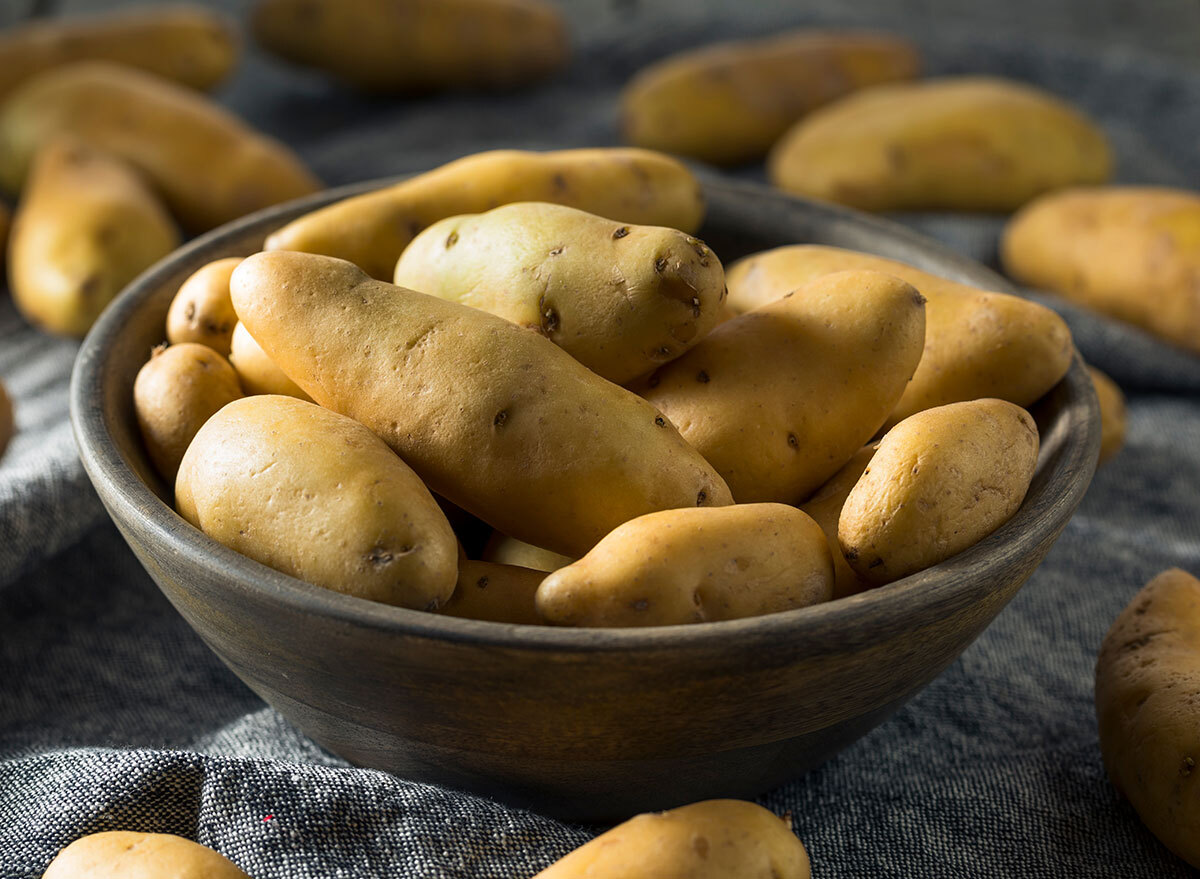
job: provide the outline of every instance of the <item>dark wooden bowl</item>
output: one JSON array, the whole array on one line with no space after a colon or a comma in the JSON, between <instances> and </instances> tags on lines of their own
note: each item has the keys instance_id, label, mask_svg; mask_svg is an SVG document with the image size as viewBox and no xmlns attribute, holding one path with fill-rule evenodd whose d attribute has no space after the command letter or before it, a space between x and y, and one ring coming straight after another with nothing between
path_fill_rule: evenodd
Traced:
<instances>
[{"instance_id":1,"label":"dark wooden bowl","mask_svg":"<svg viewBox=\"0 0 1200 879\"><path fill-rule=\"evenodd\" d=\"M162 335L167 308L182 279L211 259L255 252L269 231L318 206L383 184L378 181L333 190L239 220L191 242L137 279L104 314L83 345L72 379L71 413L82 460L113 520L162 591L209 646L246 684L316 742L353 763L482 794L569 820L606 820L717 796L752 797L827 759L877 725L950 664L1008 602L1044 557L1079 503L1093 474L1099 446L1098 408L1090 381L1079 359L1040 407L1043 433L1039 469L1022 507L1011 521L979 544L932 569L862 595L791 612L737 621L646 629L558 629L477 622L400 609L327 591L269 569L213 541L175 515L143 452L132 409L131 390L136 373ZM726 261L756 250L793 242L825 243L876 252L983 288L1006 290L1003 279L901 227L839 208L788 197L760 186L706 180L710 211L702 235Z\"/></svg>"}]
</instances>

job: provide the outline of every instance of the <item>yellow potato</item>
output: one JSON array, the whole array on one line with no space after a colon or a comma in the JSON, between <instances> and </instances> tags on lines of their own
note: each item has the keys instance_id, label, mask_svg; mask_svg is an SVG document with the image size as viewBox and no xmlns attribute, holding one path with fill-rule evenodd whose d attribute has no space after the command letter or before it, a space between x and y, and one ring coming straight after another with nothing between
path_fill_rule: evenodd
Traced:
<instances>
[{"instance_id":1,"label":"yellow potato","mask_svg":"<svg viewBox=\"0 0 1200 879\"><path fill-rule=\"evenodd\" d=\"M251 879L232 862L217 852L190 840L170 834L110 831L81 837L60 851L43 874L43 879L168 879Z\"/></svg>"},{"instance_id":2,"label":"yellow potato","mask_svg":"<svg viewBox=\"0 0 1200 879\"><path fill-rule=\"evenodd\" d=\"M37 76L15 90L0 108L0 185L10 193L18 191L25 181L36 149L56 134L69 133L132 164L154 185L177 218L190 232L204 231L258 209L316 191L320 185L296 156L280 143L255 132L222 107L187 88L141 71L103 62L85 62L66 66Z\"/></svg>"},{"instance_id":3,"label":"yellow potato","mask_svg":"<svg viewBox=\"0 0 1200 879\"><path fill-rule=\"evenodd\" d=\"M398 258L416 235L432 223L451 216L480 213L511 202L534 201L564 204L623 223L664 226L691 233L699 229L704 213L703 195L698 181L684 165L669 157L646 150L601 148L538 152L499 150L470 155L383 189L346 199L298 218L268 237L264 249L317 253L349 260L377 279L391 280Z\"/></svg>"},{"instance_id":4,"label":"yellow potato","mask_svg":"<svg viewBox=\"0 0 1200 879\"><path fill-rule=\"evenodd\" d=\"M639 815L597 837L536 875L533 879L810 879L811 869L807 851L791 830L790 822L753 803L735 800L708 800L664 812Z\"/></svg>"},{"instance_id":5,"label":"yellow potato","mask_svg":"<svg viewBox=\"0 0 1200 879\"><path fill-rule=\"evenodd\" d=\"M52 139L39 153L15 219L9 246L9 279L14 302L30 322L54 333L82 337L113 298L141 272L179 246L179 233L164 207L133 170L115 158L72 139Z\"/></svg>"},{"instance_id":6,"label":"yellow potato","mask_svg":"<svg viewBox=\"0 0 1200 879\"><path fill-rule=\"evenodd\" d=\"M269 251L247 258L232 276L231 293L241 321L270 357L318 403L360 421L379 435L416 470L432 489L504 533L565 554L582 554L617 525L653 510L731 503L728 486L657 410L627 391L596 376L548 340L487 313L371 279L347 261L306 254Z\"/></svg>"},{"instance_id":7,"label":"yellow potato","mask_svg":"<svg viewBox=\"0 0 1200 879\"><path fill-rule=\"evenodd\" d=\"M483 214L447 218L425 229L406 249L395 267L394 284L487 311L544 335L598 375L623 385L679 356L700 341L716 323L725 288L722 263L701 240L666 227L626 225L562 205L526 202L506 205Z\"/></svg>"},{"instance_id":8,"label":"yellow potato","mask_svg":"<svg viewBox=\"0 0 1200 879\"><path fill-rule=\"evenodd\" d=\"M870 463L846 499L839 519L838 536L845 557L855 572L874 585L890 582L934 565L966 549L999 528L1018 510L1030 485L1037 462L1039 439L1036 424L1026 410L1000 399L982 399L933 408L907 418L883 436Z\"/></svg>"},{"instance_id":9,"label":"yellow potato","mask_svg":"<svg viewBox=\"0 0 1200 879\"><path fill-rule=\"evenodd\" d=\"M904 263L854 251L814 245L784 246L748 257L731 265L727 273L730 306L743 312L776 300L790 291L828 273L853 269L871 269L896 275L914 285L927 298L925 348L917 370L886 426L927 408L991 396L1027 407L1047 392L1067 373L1074 351L1069 329L1061 318L1049 309L1018 297L981 290L926 273Z\"/></svg>"},{"instance_id":10,"label":"yellow potato","mask_svg":"<svg viewBox=\"0 0 1200 879\"><path fill-rule=\"evenodd\" d=\"M1200 355L1200 193L1153 187L1114 186L1074 189L1046 196L1032 203L1007 224L1001 249L1005 270L1018 281L1055 292L1075 302L1140 327Z\"/></svg>"},{"instance_id":11,"label":"yellow potato","mask_svg":"<svg viewBox=\"0 0 1200 879\"><path fill-rule=\"evenodd\" d=\"M15 431L15 423L12 402L2 381L0 384L0 457L4 453Z\"/></svg>"},{"instance_id":12,"label":"yellow potato","mask_svg":"<svg viewBox=\"0 0 1200 879\"><path fill-rule=\"evenodd\" d=\"M1107 375L1094 367L1088 366L1089 371L1099 402L1101 421L1101 442L1099 464L1103 464L1113 457L1123 446L1126 429L1126 409L1124 396L1118 385Z\"/></svg>"},{"instance_id":13,"label":"yellow potato","mask_svg":"<svg viewBox=\"0 0 1200 879\"><path fill-rule=\"evenodd\" d=\"M792 294L721 325L685 355L662 367L636 389L677 426L685 439L715 467L739 503L770 501L793 503L804 500L833 475L880 428L902 394L921 357L924 341L924 299L914 287L891 275L862 269L820 277Z\"/></svg>"},{"instance_id":14,"label":"yellow potato","mask_svg":"<svg viewBox=\"0 0 1200 879\"><path fill-rule=\"evenodd\" d=\"M243 388L248 395L272 394L289 396L311 402L311 397L286 375L253 338L239 321L233 331L229 360L237 372Z\"/></svg>"},{"instance_id":15,"label":"yellow potato","mask_svg":"<svg viewBox=\"0 0 1200 879\"><path fill-rule=\"evenodd\" d=\"M445 516L420 478L375 435L356 421L310 403L283 396L267 395L246 398L226 406L200 429L183 459L176 482L176 504L181 516L214 539L270 567L328 589L361 598L419 610L436 610L452 596L457 578L457 540Z\"/></svg>"},{"instance_id":16,"label":"yellow potato","mask_svg":"<svg viewBox=\"0 0 1200 879\"><path fill-rule=\"evenodd\" d=\"M181 285L168 311L166 330L168 340L173 344L194 342L206 345L224 356L229 356L236 319L229 293L229 279L241 258L233 257L216 260L200 268Z\"/></svg>"},{"instance_id":17,"label":"yellow potato","mask_svg":"<svg viewBox=\"0 0 1200 879\"><path fill-rule=\"evenodd\" d=\"M1050 94L1023 83L990 77L962 76L866 88L812 113L785 134L772 150L767 164L771 182L790 192L873 211L939 209L977 211L1011 211L1044 192L1072 184L1105 182L1112 173L1112 155L1103 132L1081 112Z\"/></svg>"},{"instance_id":18,"label":"yellow potato","mask_svg":"<svg viewBox=\"0 0 1200 879\"><path fill-rule=\"evenodd\" d=\"M1200 580L1178 568L1163 571L1144 587L1118 616L1102 642L1095 670L1095 701L1102 755L1111 782L1131 803L1143 822L1170 850L1196 868L1200 867L1200 703L1195 696L1200 690Z\"/></svg>"},{"instance_id":19,"label":"yellow potato","mask_svg":"<svg viewBox=\"0 0 1200 879\"><path fill-rule=\"evenodd\" d=\"M847 497L861 477L875 452L875 445L864 447L858 452L806 502L798 508L813 518L825 534L832 555L835 579L832 598L836 599L865 591L874 585L857 574L845 559L838 538L838 522Z\"/></svg>"},{"instance_id":20,"label":"yellow potato","mask_svg":"<svg viewBox=\"0 0 1200 879\"><path fill-rule=\"evenodd\" d=\"M831 599L834 575L827 541L819 526L805 512L782 504L738 504L724 507L666 510L638 517L619 526L578 561L547 575L535 593L537 613L551 625L606 627L661 626L734 619L791 610Z\"/></svg>"},{"instance_id":21,"label":"yellow potato","mask_svg":"<svg viewBox=\"0 0 1200 879\"><path fill-rule=\"evenodd\" d=\"M564 19L557 6L544 0L258 0L251 18L252 33L262 47L290 61L320 69L349 84L374 92L410 92L461 86L502 90L541 79L565 65L568 57L568 38Z\"/></svg>"},{"instance_id":22,"label":"yellow potato","mask_svg":"<svg viewBox=\"0 0 1200 879\"><path fill-rule=\"evenodd\" d=\"M144 6L96 15L79 15L37 20L0 31L0 99L24 80L52 68L78 61L103 60L138 68L195 88L210 89L225 79L237 60L239 44L236 28L228 17L199 5L181 4L160 7Z\"/></svg>"},{"instance_id":23,"label":"yellow potato","mask_svg":"<svg viewBox=\"0 0 1200 879\"><path fill-rule=\"evenodd\" d=\"M539 625L543 622L536 612L534 600L536 591L546 572L506 564L460 559L458 569L458 581L454 594L441 610L443 614L465 618L515 624Z\"/></svg>"},{"instance_id":24,"label":"yellow potato","mask_svg":"<svg viewBox=\"0 0 1200 879\"><path fill-rule=\"evenodd\" d=\"M517 566L531 569L546 573L553 571L572 563L576 559L523 542L494 530L481 553L483 560L510 566Z\"/></svg>"},{"instance_id":25,"label":"yellow potato","mask_svg":"<svg viewBox=\"0 0 1200 879\"><path fill-rule=\"evenodd\" d=\"M801 30L760 39L715 44L673 55L641 71L625 88L621 96L622 126L626 140L638 146L691 157L717 164L734 164L758 159L801 117L818 107L861 87L915 77L920 66L917 51L909 42L886 34Z\"/></svg>"}]
</instances>

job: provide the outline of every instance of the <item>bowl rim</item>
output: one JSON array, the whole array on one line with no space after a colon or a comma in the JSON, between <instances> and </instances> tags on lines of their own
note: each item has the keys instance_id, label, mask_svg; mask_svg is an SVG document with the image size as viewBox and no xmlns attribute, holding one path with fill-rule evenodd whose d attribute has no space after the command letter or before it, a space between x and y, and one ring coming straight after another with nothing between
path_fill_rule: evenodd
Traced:
<instances>
[{"instance_id":1,"label":"bowl rim","mask_svg":"<svg viewBox=\"0 0 1200 879\"><path fill-rule=\"evenodd\" d=\"M70 419L82 462L115 522L136 521L149 540L171 548L190 563L222 570L224 587L353 626L401 636L433 639L474 646L573 653L678 649L705 650L734 643L745 649L789 641L798 651L820 642L832 629L848 644L861 639L864 646L984 598L990 589L977 574L982 560L994 566L1012 561L1057 535L1086 493L1098 454L1100 439L1098 402L1078 351L1063 379L1070 400L1082 402L1082 412L1067 406L1058 418L1068 418L1058 466L1048 475L1040 494L1049 501L1035 514L1028 494L1015 515L994 532L952 558L894 582L855 595L793 610L749 618L682 625L628 628L559 627L489 622L408 609L341 594L287 575L228 548L186 522L140 478L121 453L107 426L111 415L92 402L103 398L108 356L133 313L185 262L261 226L263 235L296 216L339 200L391 185L412 175L401 175L332 188L250 214L204 234L181 246L132 281L103 313L84 340L71 375ZM938 262L941 274L989 290L1019 295L1007 281L974 261L899 224L832 204L792 196L766 186L698 173L705 191L722 190L729 196L788 203L830 223L846 223L914 250L921 268Z\"/></svg>"}]
</instances>

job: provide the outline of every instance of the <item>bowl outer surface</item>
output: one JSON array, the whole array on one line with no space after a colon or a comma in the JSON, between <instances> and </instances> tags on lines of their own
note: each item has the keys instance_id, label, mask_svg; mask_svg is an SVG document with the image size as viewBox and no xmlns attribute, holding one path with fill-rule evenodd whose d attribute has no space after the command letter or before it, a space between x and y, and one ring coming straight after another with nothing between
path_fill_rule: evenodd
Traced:
<instances>
[{"instance_id":1,"label":"bowl outer surface","mask_svg":"<svg viewBox=\"0 0 1200 879\"><path fill-rule=\"evenodd\" d=\"M163 501L170 496L145 459L132 411L132 378L162 337L166 310L181 280L210 259L255 252L269 231L316 207L393 181L375 181L329 191L246 217L192 241L138 278L103 315L80 350L71 390L72 420L85 467L116 524L164 593L212 649L256 692L319 743L352 762L478 792L568 819L607 819L712 796L753 796L819 763L872 728L949 665L1013 596L1050 548L1082 498L1094 470L1099 444L1098 409L1090 381L1080 359L1037 409L1043 442L1038 472L1020 512L993 535L941 565L876 590L811 608L744 620L652 629L564 629L507 625L438 616L355 599L299 581L243 557L189 526ZM980 287L1009 292L1012 288L995 274L901 227L841 208L793 198L756 185L704 179L710 215L701 234L726 262L750 252L789 243L820 243L874 252Z\"/></svg>"}]
</instances>

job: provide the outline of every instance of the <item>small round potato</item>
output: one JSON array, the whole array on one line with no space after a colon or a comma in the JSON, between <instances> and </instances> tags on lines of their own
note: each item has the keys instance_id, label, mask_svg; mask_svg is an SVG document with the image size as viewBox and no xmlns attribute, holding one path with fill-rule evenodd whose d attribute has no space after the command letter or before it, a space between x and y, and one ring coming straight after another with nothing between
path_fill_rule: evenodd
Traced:
<instances>
[{"instance_id":1,"label":"small round potato","mask_svg":"<svg viewBox=\"0 0 1200 879\"><path fill-rule=\"evenodd\" d=\"M1101 442L1099 464L1105 463L1120 451L1124 443L1127 421L1125 398L1119 386L1108 376L1097 368L1090 366L1088 368L1099 402L1101 421Z\"/></svg>"},{"instance_id":2,"label":"small round potato","mask_svg":"<svg viewBox=\"0 0 1200 879\"><path fill-rule=\"evenodd\" d=\"M15 431L15 423L12 402L2 381L0 384L0 457L4 453Z\"/></svg>"},{"instance_id":3,"label":"small round potato","mask_svg":"<svg viewBox=\"0 0 1200 879\"><path fill-rule=\"evenodd\" d=\"M176 482L176 504L181 516L214 539L266 565L319 586L356 597L419 610L437 610L453 593L457 577L458 542L448 522L423 482L382 441L358 422L310 403L283 396L267 395L245 398L224 408L201 428L184 457Z\"/></svg>"},{"instance_id":4,"label":"small round potato","mask_svg":"<svg viewBox=\"0 0 1200 879\"><path fill-rule=\"evenodd\" d=\"M121 831L109 831L84 836L61 850L43 874L43 879L166 879L249 879L248 875L221 854L195 842L175 835Z\"/></svg>"},{"instance_id":5,"label":"small round potato","mask_svg":"<svg viewBox=\"0 0 1200 879\"><path fill-rule=\"evenodd\" d=\"M311 402L311 398L280 369L248 332L243 324L237 322L233 330L229 360L237 372L246 395L273 394L288 396Z\"/></svg>"},{"instance_id":6,"label":"small round potato","mask_svg":"<svg viewBox=\"0 0 1200 879\"><path fill-rule=\"evenodd\" d=\"M818 524L800 510L781 504L741 504L724 507L668 510L641 516L617 527L580 560L548 575L536 592L537 612L550 624L570 626L617 627L671 625L743 618L789 610L829 600L833 584L833 566L827 542Z\"/></svg>"},{"instance_id":7,"label":"small round potato","mask_svg":"<svg viewBox=\"0 0 1200 879\"><path fill-rule=\"evenodd\" d=\"M460 559L458 565L458 580L453 596L440 610L443 614L457 617L497 622L532 625L543 624L535 609L535 592L545 576L545 572L507 564Z\"/></svg>"},{"instance_id":8,"label":"small round potato","mask_svg":"<svg viewBox=\"0 0 1200 879\"><path fill-rule=\"evenodd\" d=\"M229 281L233 271L241 261L237 256L214 261L200 268L181 285L168 311L166 330L170 343L194 342L206 345L226 357L230 355L232 338L237 319L230 296Z\"/></svg>"},{"instance_id":9,"label":"small round potato","mask_svg":"<svg viewBox=\"0 0 1200 879\"><path fill-rule=\"evenodd\" d=\"M839 471L799 508L813 518L825 533L833 559L835 578L832 597L836 599L865 591L875 585L856 574L846 560L838 539L838 523L846 498L857 483L874 455L876 445L864 446Z\"/></svg>"},{"instance_id":10,"label":"small round potato","mask_svg":"<svg viewBox=\"0 0 1200 879\"><path fill-rule=\"evenodd\" d=\"M576 559L523 542L497 531L493 531L481 553L484 560L505 565L522 567L548 573L572 563Z\"/></svg>"}]
</instances>

